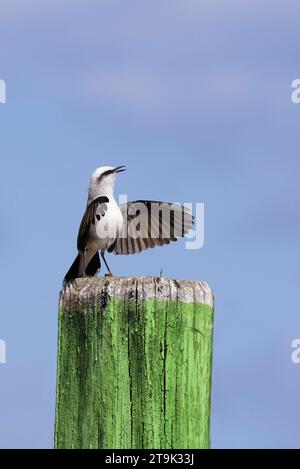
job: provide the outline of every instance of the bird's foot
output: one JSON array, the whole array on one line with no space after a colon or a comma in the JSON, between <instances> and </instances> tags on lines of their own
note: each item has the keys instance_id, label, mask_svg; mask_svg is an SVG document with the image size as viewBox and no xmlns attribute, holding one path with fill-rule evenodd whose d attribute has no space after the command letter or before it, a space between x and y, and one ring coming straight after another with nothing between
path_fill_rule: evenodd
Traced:
<instances>
[{"instance_id":1,"label":"bird's foot","mask_svg":"<svg viewBox=\"0 0 300 469\"><path fill-rule=\"evenodd\" d=\"M113 277L113 275L110 271L109 273L105 274L105 277Z\"/></svg>"}]
</instances>

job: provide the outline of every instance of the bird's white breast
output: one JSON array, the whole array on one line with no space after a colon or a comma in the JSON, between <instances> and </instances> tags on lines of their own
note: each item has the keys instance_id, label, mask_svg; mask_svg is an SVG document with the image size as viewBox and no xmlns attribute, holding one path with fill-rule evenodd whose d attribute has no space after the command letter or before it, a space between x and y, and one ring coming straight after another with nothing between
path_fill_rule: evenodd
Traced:
<instances>
[{"instance_id":1,"label":"bird's white breast","mask_svg":"<svg viewBox=\"0 0 300 469\"><path fill-rule=\"evenodd\" d=\"M123 223L123 217L120 209L114 198L111 198L107 204L107 209L103 215L99 214L101 215L99 220L95 223L93 231L92 240L93 245L99 250L107 250L114 242L118 234L121 230Z\"/></svg>"}]
</instances>

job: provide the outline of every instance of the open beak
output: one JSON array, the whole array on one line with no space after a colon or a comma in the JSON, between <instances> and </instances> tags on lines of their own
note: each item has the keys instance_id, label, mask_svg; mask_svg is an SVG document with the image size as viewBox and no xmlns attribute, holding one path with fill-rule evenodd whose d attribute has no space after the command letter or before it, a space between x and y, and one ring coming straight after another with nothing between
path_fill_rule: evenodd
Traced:
<instances>
[{"instance_id":1,"label":"open beak","mask_svg":"<svg viewBox=\"0 0 300 469\"><path fill-rule=\"evenodd\" d=\"M126 169L126 167L124 166L118 166L120 167L116 167L114 171L116 172L114 173L119 173L125 171Z\"/></svg>"}]
</instances>

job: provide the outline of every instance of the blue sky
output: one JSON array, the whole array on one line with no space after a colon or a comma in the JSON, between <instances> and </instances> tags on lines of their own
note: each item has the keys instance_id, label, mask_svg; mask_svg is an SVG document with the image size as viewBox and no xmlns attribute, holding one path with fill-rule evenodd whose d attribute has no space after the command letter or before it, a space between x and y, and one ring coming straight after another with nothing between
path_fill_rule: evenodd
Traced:
<instances>
[{"instance_id":1,"label":"blue sky","mask_svg":"<svg viewBox=\"0 0 300 469\"><path fill-rule=\"evenodd\" d=\"M0 365L0 448L52 447L55 397L57 306L61 281L74 256L77 230L84 209L89 175L97 166L125 164L129 170L118 178L117 192L127 194L129 199L143 198L205 203L205 245L200 251L186 251L183 242L132 257L110 257L110 264L116 275L158 274L162 266L167 277L206 280L216 294L212 420L212 446L216 448L299 447L299 419L297 399L300 383L300 367L291 363L291 341L300 337L299 264L299 140L300 106L291 103L291 82L300 77L299 54L299 3L295 1L238 1L154 0L150 2L105 0L83 2L71 1L4 0L1 5L0 28L0 76L7 84L7 103L0 106L1 171L0 200L1 305L0 336L7 344L7 365Z\"/></svg>"}]
</instances>

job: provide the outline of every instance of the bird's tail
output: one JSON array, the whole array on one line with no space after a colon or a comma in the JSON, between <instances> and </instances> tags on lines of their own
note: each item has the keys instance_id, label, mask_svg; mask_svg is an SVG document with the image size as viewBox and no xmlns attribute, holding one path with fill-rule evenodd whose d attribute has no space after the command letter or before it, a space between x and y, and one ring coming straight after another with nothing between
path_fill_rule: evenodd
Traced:
<instances>
[{"instance_id":1,"label":"bird's tail","mask_svg":"<svg viewBox=\"0 0 300 469\"><path fill-rule=\"evenodd\" d=\"M81 267L81 259L82 253L78 253L78 254L66 275L65 275L63 283L64 285L71 280L78 278L83 276L82 268ZM85 270L85 275L90 276L94 276L100 268L101 266L100 259L98 251L93 257L87 266Z\"/></svg>"}]
</instances>

